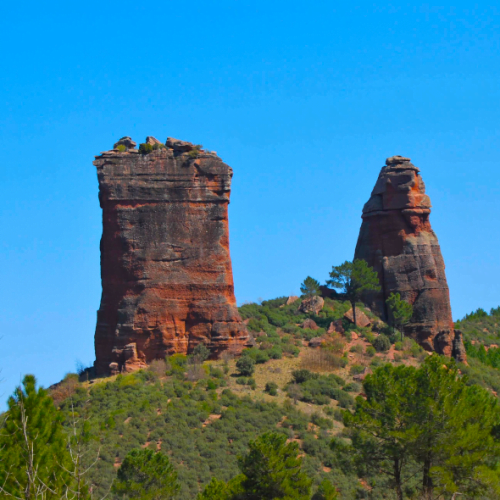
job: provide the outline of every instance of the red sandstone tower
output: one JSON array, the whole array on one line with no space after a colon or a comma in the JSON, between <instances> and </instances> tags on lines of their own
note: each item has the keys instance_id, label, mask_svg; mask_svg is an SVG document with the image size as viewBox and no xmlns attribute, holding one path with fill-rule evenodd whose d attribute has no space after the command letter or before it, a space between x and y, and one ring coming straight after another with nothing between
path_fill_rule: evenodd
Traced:
<instances>
[{"instance_id":1,"label":"red sandstone tower","mask_svg":"<svg viewBox=\"0 0 500 500\"><path fill-rule=\"evenodd\" d=\"M454 355L464 362L465 350L460 355L461 334L454 332L448 287L445 274L445 267L438 240L431 226L429 219L431 204L418 168L413 165L408 157L395 156L387 159L386 164L382 169L370 198L363 208L362 223L354 257L366 260L378 273L381 286L381 292L367 294L365 298L367 304L384 319L389 319L385 301L391 292L400 293L402 298L413 305L414 311L411 321L405 328L405 334L412 337L427 350L447 355Z\"/></svg>"},{"instance_id":2,"label":"red sandstone tower","mask_svg":"<svg viewBox=\"0 0 500 500\"><path fill-rule=\"evenodd\" d=\"M214 356L227 349L239 352L247 342L248 335L236 308L229 248L228 210L232 171L215 153L206 152L186 142L169 139L165 147L141 155L130 138L124 138L115 144L115 149L101 154L94 162L98 172L100 205L103 211L103 232L101 242L102 297L97 319L95 338L96 359L95 366L98 375L136 369L153 360L175 353L190 353L198 343L205 343ZM149 144L162 146L154 138L148 138Z\"/></svg>"}]
</instances>

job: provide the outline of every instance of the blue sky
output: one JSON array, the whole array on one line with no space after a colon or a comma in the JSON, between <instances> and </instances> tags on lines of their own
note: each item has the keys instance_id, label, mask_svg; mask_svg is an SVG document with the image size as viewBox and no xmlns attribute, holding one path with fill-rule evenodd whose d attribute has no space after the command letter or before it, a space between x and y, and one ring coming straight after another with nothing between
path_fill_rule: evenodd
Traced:
<instances>
[{"instance_id":1,"label":"blue sky","mask_svg":"<svg viewBox=\"0 0 500 500\"><path fill-rule=\"evenodd\" d=\"M0 136L2 145L1 228L0 366L3 379L0 392L4 400L25 372L33 372L45 386L58 380L79 361L89 365L93 360L93 336L100 295L99 245L101 220L93 155L110 148L119 137L129 134L139 143L149 134L163 141L168 136L199 143L216 152L234 169L230 222L233 269L238 303L299 292L299 283L309 274L324 282L332 266L352 257L361 221L360 214L386 157L398 154L409 156L420 169L433 205L431 223L439 238L446 264L454 319L480 306L487 309L500 304L500 233L498 228L500 111L500 10L496 2L444 2L439 5L398 2L382 5L371 2L292 2L255 0L206 2L12 2L4 6L0 23Z\"/></svg>"}]
</instances>

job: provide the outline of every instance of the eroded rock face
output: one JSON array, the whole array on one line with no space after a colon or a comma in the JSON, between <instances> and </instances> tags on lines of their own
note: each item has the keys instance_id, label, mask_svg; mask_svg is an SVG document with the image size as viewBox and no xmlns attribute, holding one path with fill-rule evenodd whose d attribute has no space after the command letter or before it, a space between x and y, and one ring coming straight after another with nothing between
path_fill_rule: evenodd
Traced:
<instances>
[{"instance_id":1,"label":"eroded rock face","mask_svg":"<svg viewBox=\"0 0 500 500\"><path fill-rule=\"evenodd\" d=\"M205 343L214 357L224 350L241 351L248 340L248 333L236 309L229 246L228 211L232 170L215 155L200 151L193 155L187 143L178 140L172 146L143 155L136 150L105 152L94 161L98 173L100 202L103 212L103 233L101 241L101 273L103 289L95 336L96 361L95 365L98 375L139 368L154 359L162 358L171 353L190 353L198 343ZM123 138L128 147L135 143L129 138Z\"/></svg>"},{"instance_id":2,"label":"eroded rock face","mask_svg":"<svg viewBox=\"0 0 500 500\"><path fill-rule=\"evenodd\" d=\"M431 227L429 219L431 205L429 197L425 193L425 185L419 173L419 169L412 164L409 158L397 156L386 159L386 165L382 169L370 198L363 208L361 228L355 252L355 258L366 260L378 273L382 290L376 293L370 293L365 296L365 301L384 321L388 320L387 307L385 301L391 292L400 293L402 298L413 305L414 313L410 323L404 328L405 334L411 336L428 351L432 350L450 356L454 334L448 287L445 274L445 267L437 237Z\"/></svg>"}]
</instances>

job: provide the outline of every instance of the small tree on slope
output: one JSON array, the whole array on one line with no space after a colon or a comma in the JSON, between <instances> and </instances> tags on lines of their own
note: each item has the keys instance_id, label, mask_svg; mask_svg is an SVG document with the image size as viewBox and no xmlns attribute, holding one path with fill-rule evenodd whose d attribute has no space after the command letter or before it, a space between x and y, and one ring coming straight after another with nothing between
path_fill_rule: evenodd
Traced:
<instances>
[{"instance_id":1,"label":"small tree on slope","mask_svg":"<svg viewBox=\"0 0 500 500\"><path fill-rule=\"evenodd\" d=\"M371 291L379 291L380 287L377 273L363 260L356 259L352 262L346 261L342 264L338 266L333 266L332 270L329 274L331 278L325 283L332 288L339 289L344 293L347 299L351 304L353 311L353 315L354 325L357 326L356 319L356 302L360 300L364 292Z\"/></svg>"}]
</instances>

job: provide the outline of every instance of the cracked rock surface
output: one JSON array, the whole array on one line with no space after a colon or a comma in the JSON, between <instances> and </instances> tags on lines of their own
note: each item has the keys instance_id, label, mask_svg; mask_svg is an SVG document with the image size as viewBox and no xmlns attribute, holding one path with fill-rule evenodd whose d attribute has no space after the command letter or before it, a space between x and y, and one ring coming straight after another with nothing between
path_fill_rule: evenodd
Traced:
<instances>
[{"instance_id":1,"label":"cracked rock surface","mask_svg":"<svg viewBox=\"0 0 500 500\"><path fill-rule=\"evenodd\" d=\"M174 146L141 155L136 149L103 152L94 162L98 173L100 205L103 211L103 232L101 242L101 264L102 294L95 335L96 373L103 374L134 370L154 360L176 353L190 353L198 343L205 343L215 357L224 350L241 351L249 339L236 307L229 247L228 209L233 170L214 154L201 151L195 156L187 154L189 144L178 140Z\"/></svg>"},{"instance_id":2,"label":"cracked rock surface","mask_svg":"<svg viewBox=\"0 0 500 500\"><path fill-rule=\"evenodd\" d=\"M414 338L424 349L451 356L454 333L448 286L445 274L445 267L438 239L431 227L429 219L431 204L418 168L414 166L409 158L394 156L386 160L386 166L382 168L370 198L363 208L362 223L355 252L355 258L366 260L378 273L382 291L367 293L364 298L371 309L387 321L388 313L385 301L391 292L400 293L402 298L413 305L414 313L410 323L406 325L404 333Z\"/></svg>"}]
</instances>

